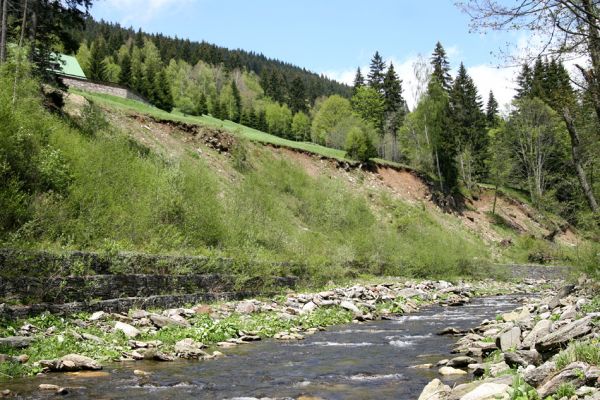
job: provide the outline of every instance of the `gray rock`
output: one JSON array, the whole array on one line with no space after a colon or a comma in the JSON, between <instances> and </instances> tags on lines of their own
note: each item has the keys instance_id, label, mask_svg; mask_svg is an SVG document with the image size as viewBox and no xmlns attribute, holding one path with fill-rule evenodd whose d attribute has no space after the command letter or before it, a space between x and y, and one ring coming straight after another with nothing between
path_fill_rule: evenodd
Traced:
<instances>
[{"instance_id":1,"label":"gray rock","mask_svg":"<svg viewBox=\"0 0 600 400\"><path fill-rule=\"evenodd\" d=\"M453 327L449 327L445 328L441 331L436 334L439 335L441 336L444 335L459 335L463 333L463 331Z\"/></svg>"},{"instance_id":2,"label":"gray rock","mask_svg":"<svg viewBox=\"0 0 600 400\"><path fill-rule=\"evenodd\" d=\"M362 313L360 309L352 302L344 300L340 303L340 307L341 307L347 310L351 311L356 315L362 315Z\"/></svg>"},{"instance_id":3,"label":"gray rock","mask_svg":"<svg viewBox=\"0 0 600 400\"><path fill-rule=\"evenodd\" d=\"M496 340L496 346L502 350L502 351L506 351L512 348L518 348L521 343L520 334L521 336L521 329L515 326L510 330L499 335Z\"/></svg>"},{"instance_id":4,"label":"gray rock","mask_svg":"<svg viewBox=\"0 0 600 400\"><path fill-rule=\"evenodd\" d=\"M470 364L472 364L476 362L476 360L470 357L466 356L460 356L449 360L447 364L447 366L455 368L464 368L468 366Z\"/></svg>"},{"instance_id":5,"label":"gray rock","mask_svg":"<svg viewBox=\"0 0 600 400\"><path fill-rule=\"evenodd\" d=\"M530 370L526 370L523 375L524 380L530 385L536 387L538 386L551 375L556 371L556 365L553 361L549 361L536 368Z\"/></svg>"},{"instance_id":6,"label":"gray rock","mask_svg":"<svg viewBox=\"0 0 600 400\"><path fill-rule=\"evenodd\" d=\"M534 327L525 337L522 344L523 348L530 348L534 347L536 342L538 338L541 338L545 336L550 333L550 329L552 325L551 321L547 319L543 319L538 321Z\"/></svg>"},{"instance_id":7,"label":"gray rock","mask_svg":"<svg viewBox=\"0 0 600 400\"><path fill-rule=\"evenodd\" d=\"M141 334L141 331L131 325L128 324L123 322L118 321L115 325L115 330L123 332L126 336L130 338L134 338Z\"/></svg>"},{"instance_id":8,"label":"gray rock","mask_svg":"<svg viewBox=\"0 0 600 400\"><path fill-rule=\"evenodd\" d=\"M16 349L20 349L28 347L32 342L33 338L29 337L19 336L12 336L10 337L0 338L0 347L7 347Z\"/></svg>"},{"instance_id":9,"label":"gray rock","mask_svg":"<svg viewBox=\"0 0 600 400\"><path fill-rule=\"evenodd\" d=\"M51 371L60 372L68 372L84 370L99 370L103 368L98 362L88 357L75 354L70 354L58 359L52 360L41 360L39 362L42 367L47 368Z\"/></svg>"},{"instance_id":10,"label":"gray rock","mask_svg":"<svg viewBox=\"0 0 600 400\"><path fill-rule=\"evenodd\" d=\"M130 314L132 319L137 320L135 319L140 319L149 317L150 315L151 314L144 310L132 310Z\"/></svg>"},{"instance_id":11,"label":"gray rock","mask_svg":"<svg viewBox=\"0 0 600 400\"><path fill-rule=\"evenodd\" d=\"M450 387L444 384L438 379L434 379L426 385L417 400L441 400L446 399L451 390Z\"/></svg>"},{"instance_id":12,"label":"gray rock","mask_svg":"<svg viewBox=\"0 0 600 400\"><path fill-rule=\"evenodd\" d=\"M163 353L154 348L152 349L148 349L143 352L143 358L144 360L165 361L165 362L174 361L173 357Z\"/></svg>"},{"instance_id":13,"label":"gray rock","mask_svg":"<svg viewBox=\"0 0 600 400\"><path fill-rule=\"evenodd\" d=\"M508 392L509 385L500 383L485 382L473 390L464 395L459 399L464 400L480 400L495 399L500 398Z\"/></svg>"},{"instance_id":14,"label":"gray rock","mask_svg":"<svg viewBox=\"0 0 600 400\"><path fill-rule=\"evenodd\" d=\"M200 349L207 347L204 344L200 343L188 338L189 339L184 339L176 343L174 349L177 356L182 358L191 359L198 359L209 355Z\"/></svg>"},{"instance_id":15,"label":"gray rock","mask_svg":"<svg viewBox=\"0 0 600 400\"><path fill-rule=\"evenodd\" d=\"M439 373L444 376L459 375L466 375L467 373L466 371L459 369L446 366L439 368Z\"/></svg>"},{"instance_id":16,"label":"gray rock","mask_svg":"<svg viewBox=\"0 0 600 400\"><path fill-rule=\"evenodd\" d=\"M481 363L472 363L474 364L469 364L468 367L469 370L474 376L479 377L484 375L486 367L486 365Z\"/></svg>"},{"instance_id":17,"label":"gray rock","mask_svg":"<svg viewBox=\"0 0 600 400\"><path fill-rule=\"evenodd\" d=\"M564 384L572 384L576 389L584 385L586 381L585 374L589 366L587 364L580 362L575 362L570 364L557 374L546 381L537 390L538 394L542 399L555 394L559 387Z\"/></svg>"},{"instance_id":18,"label":"gray rock","mask_svg":"<svg viewBox=\"0 0 600 400\"><path fill-rule=\"evenodd\" d=\"M87 333L82 333L81 335L83 339L90 341L92 341L101 344L105 342L100 338L94 335Z\"/></svg>"},{"instance_id":19,"label":"gray rock","mask_svg":"<svg viewBox=\"0 0 600 400\"><path fill-rule=\"evenodd\" d=\"M105 319L108 315L103 311L96 311L98 312L94 312L88 319L90 321L98 321L102 319Z\"/></svg>"},{"instance_id":20,"label":"gray rock","mask_svg":"<svg viewBox=\"0 0 600 400\"><path fill-rule=\"evenodd\" d=\"M317 304L316 304L312 301L307 302L309 303L304 304L300 312L301 314L310 313L314 311L314 310L318 308Z\"/></svg>"},{"instance_id":21,"label":"gray rock","mask_svg":"<svg viewBox=\"0 0 600 400\"><path fill-rule=\"evenodd\" d=\"M534 348L540 353L554 352L559 350L567 345L572 340L588 334L592 329L592 323L591 325L592 318L588 316L579 320L569 323L555 331L546 335L537 341Z\"/></svg>"},{"instance_id":22,"label":"gray rock","mask_svg":"<svg viewBox=\"0 0 600 400\"><path fill-rule=\"evenodd\" d=\"M577 310L576 306L573 305L565 307L565 308L558 319L562 321L565 320L571 320L575 319L577 314Z\"/></svg>"},{"instance_id":23,"label":"gray rock","mask_svg":"<svg viewBox=\"0 0 600 400\"><path fill-rule=\"evenodd\" d=\"M526 367L529 365L533 365L538 366L542 361L542 357L537 351L533 350L518 350L514 352L508 352L504 353L504 359L507 364L511 367L517 367L519 366Z\"/></svg>"},{"instance_id":24,"label":"gray rock","mask_svg":"<svg viewBox=\"0 0 600 400\"><path fill-rule=\"evenodd\" d=\"M491 364L489 368L490 374L491 376L495 377L501 374L510 369L510 368L506 362L502 361L501 362L493 364Z\"/></svg>"},{"instance_id":25,"label":"gray rock","mask_svg":"<svg viewBox=\"0 0 600 400\"><path fill-rule=\"evenodd\" d=\"M189 322L183 323L184 322L168 317L154 314L150 316L150 320L151 320L153 324L159 328L162 328L168 326L188 327L190 326Z\"/></svg>"},{"instance_id":26,"label":"gray rock","mask_svg":"<svg viewBox=\"0 0 600 400\"><path fill-rule=\"evenodd\" d=\"M236 312L243 314L248 314L253 313L257 311L256 307L253 302L249 301L244 301L239 303L238 303L235 309Z\"/></svg>"},{"instance_id":27,"label":"gray rock","mask_svg":"<svg viewBox=\"0 0 600 400\"><path fill-rule=\"evenodd\" d=\"M548 306L550 310L551 310L556 307L560 304L560 300L566 297L574 290L575 286L573 285L566 285L549 301Z\"/></svg>"}]
</instances>

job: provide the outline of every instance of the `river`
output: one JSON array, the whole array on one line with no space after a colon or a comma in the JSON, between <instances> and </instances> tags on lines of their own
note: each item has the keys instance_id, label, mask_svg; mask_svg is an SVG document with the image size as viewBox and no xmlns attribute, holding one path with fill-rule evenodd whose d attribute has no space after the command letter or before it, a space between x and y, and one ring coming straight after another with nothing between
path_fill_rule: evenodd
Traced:
<instances>
[{"instance_id":1,"label":"river","mask_svg":"<svg viewBox=\"0 0 600 400\"><path fill-rule=\"evenodd\" d=\"M469 304L459 307L430 306L419 312L388 320L334 327L309 337L302 341L284 343L267 340L226 350L227 357L209 361L144 362L116 363L107 365L102 373L84 377L61 374L50 374L43 377L17 379L3 386L28 398L39 399L56 398L56 394L39 392L38 385L42 383L56 384L68 388L66 399L177 399L230 399L238 397L275 397L341 399L416 399L424 386L432 379L438 377L437 368L427 369L409 368L417 364L432 363L451 356L450 351L457 338L435 335L448 325L464 330L478 325L482 320L513 309L518 305L518 296L499 296L475 299ZM464 376L460 378L444 378L445 383L458 383L471 377ZM150 376L142 377L133 374L134 368L150 372Z\"/></svg>"}]
</instances>

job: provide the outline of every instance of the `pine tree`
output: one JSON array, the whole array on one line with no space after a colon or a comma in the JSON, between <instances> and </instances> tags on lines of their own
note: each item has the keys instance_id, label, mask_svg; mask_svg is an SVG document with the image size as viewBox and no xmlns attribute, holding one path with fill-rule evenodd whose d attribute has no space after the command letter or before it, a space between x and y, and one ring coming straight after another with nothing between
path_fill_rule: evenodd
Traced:
<instances>
[{"instance_id":1,"label":"pine tree","mask_svg":"<svg viewBox=\"0 0 600 400\"><path fill-rule=\"evenodd\" d=\"M305 90L305 86L303 80L299 77L297 77L291 82L289 101L290 108L294 114L300 112L307 112L307 106Z\"/></svg>"},{"instance_id":2,"label":"pine tree","mask_svg":"<svg viewBox=\"0 0 600 400\"><path fill-rule=\"evenodd\" d=\"M450 67L445 50L440 42L438 41L434 50L432 54L431 60L431 64L433 68L432 74L438 81L443 89L447 92L451 91L452 85L452 79L449 73Z\"/></svg>"},{"instance_id":3,"label":"pine tree","mask_svg":"<svg viewBox=\"0 0 600 400\"><path fill-rule=\"evenodd\" d=\"M174 109L174 103L172 94L170 86L167 77L166 72L163 68L159 73L155 75L154 90L153 89L154 97L154 105L163 110L170 112Z\"/></svg>"},{"instance_id":4,"label":"pine tree","mask_svg":"<svg viewBox=\"0 0 600 400\"><path fill-rule=\"evenodd\" d=\"M370 70L368 76L368 83L371 88L375 89L378 93L383 94L384 76L384 72L386 67L384 61L377 50L371 61L370 66Z\"/></svg>"},{"instance_id":5,"label":"pine tree","mask_svg":"<svg viewBox=\"0 0 600 400\"><path fill-rule=\"evenodd\" d=\"M90 58L90 62L88 68L89 74L89 78L94 81L105 81L107 72L106 71L106 65L104 60L105 56L105 44L104 40L101 36L100 38L93 42L91 50Z\"/></svg>"},{"instance_id":6,"label":"pine tree","mask_svg":"<svg viewBox=\"0 0 600 400\"><path fill-rule=\"evenodd\" d=\"M231 83L232 96L234 101L233 103L233 107L230 111L231 115L229 116L231 121L236 122L240 122L241 115L242 111L242 102L239 90L235 81L236 80L232 80Z\"/></svg>"},{"instance_id":7,"label":"pine tree","mask_svg":"<svg viewBox=\"0 0 600 400\"><path fill-rule=\"evenodd\" d=\"M353 89L353 95L356 93L357 89L364 86L365 84L365 80L362 74L360 67L358 67L357 70L354 80Z\"/></svg>"},{"instance_id":8,"label":"pine tree","mask_svg":"<svg viewBox=\"0 0 600 400\"><path fill-rule=\"evenodd\" d=\"M121 70L119 76L119 83L124 86L131 87L132 79L131 58L129 54L125 54L121 62Z\"/></svg>"},{"instance_id":9,"label":"pine tree","mask_svg":"<svg viewBox=\"0 0 600 400\"><path fill-rule=\"evenodd\" d=\"M521 71L517 79L517 93L515 97L516 99L520 99L531 96L532 90L532 82L533 78L532 76L532 72L528 64L523 64Z\"/></svg>"},{"instance_id":10,"label":"pine tree","mask_svg":"<svg viewBox=\"0 0 600 400\"><path fill-rule=\"evenodd\" d=\"M201 93L199 97L198 102L196 109L197 114L201 116L203 115L207 115L208 114L208 110L207 99L204 93Z\"/></svg>"},{"instance_id":11,"label":"pine tree","mask_svg":"<svg viewBox=\"0 0 600 400\"><path fill-rule=\"evenodd\" d=\"M545 101L547 97L547 65L539 56L534 65L532 75L531 90L530 97L536 97Z\"/></svg>"},{"instance_id":12,"label":"pine tree","mask_svg":"<svg viewBox=\"0 0 600 400\"><path fill-rule=\"evenodd\" d=\"M261 130L259 131L267 132L268 130L268 124L266 118L266 114L265 110L260 110L257 114L257 118L256 129Z\"/></svg>"},{"instance_id":13,"label":"pine tree","mask_svg":"<svg viewBox=\"0 0 600 400\"><path fill-rule=\"evenodd\" d=\"M386 112L391 113L404 112L403 108L405 103L402 93L402 83L395 71L393 63L391 63L384 77L383 84L383 94Z\"/></svg>"},{"instance_id":14,"label":"pine tree","mask_svg":"<svg viewBox=\"0 0 600 400\"><path fill-rule=\"evenodd\" d=\"M487 124L489 128L493 128L498 126L498 103L494 96L493 92L490 90L488 99L486 107L486 116Z\"/></svg>"}]
</instances>

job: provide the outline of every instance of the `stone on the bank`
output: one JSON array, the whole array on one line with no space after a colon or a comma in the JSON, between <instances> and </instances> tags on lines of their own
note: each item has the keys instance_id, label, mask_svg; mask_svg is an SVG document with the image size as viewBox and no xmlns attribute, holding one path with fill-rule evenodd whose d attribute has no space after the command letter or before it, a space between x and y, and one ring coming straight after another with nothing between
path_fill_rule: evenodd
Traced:
<instances>
[{"instance_id":1,"label":"stone on the bank","mask_svg":"<svg viewBox=\"0 0 600 400\"><path fill-rule=\"evenodd\" d=\"M143 352L143 356L144 360L165 361L165 362L174 361L174 358L171 356L163 353L154 348L150 349L148 349Z\"/></svg>"},{"instance_id":2,"label":"stone on the bank","mask_svg":"<svg viewBox=\"0 0 600 400\"><path fill-rule=\"evenodd\" d=\"M241 314L248 314L256 312L256 307L253 302L249 301L245 301L238 303L235 309L235 311Z\"/></svg>"},{"instance_id":3,"label":"stone on the bank","mask_svg":"<svg viewBox=\"0 0 600 400\"><path fill-rule=\"evenodd\" d=\"M538 340L535 345L536 350L541 353L552 352L560 350L561 347L565 347L572 340L588 334L592 329L592 318L588 316L578 320L574 321L564 326L553 332L546 335Z\"/></svg>"},{"instance_id":4,"label":"stone on the bank","mask_svg":"<svg viewBox=\"0 0 600 400\"><path fill-rule=\"evenodd\" d=\"M69 354L58 359L52 360L42 360L39 362L41 366L47 368L52 371L61 372L70 372L84 370L99 370L103 368L98 362L88 357L76 354Z\"/></svg>"},{"instance_id":5,"label":"stone on the bank","mask_svg":"<svg viewBox=\"0 0 600 400\"><path fill-rule=\"evenodd\" d=\"M96 311L98 312L94 312L88 319L90 321L98 321L107 317L107 314L103 311Z\"/></svg>"},{"instance_id":6,"label":"stone on the bank","mask_svg":"<svg viewBox=\"0 0 600 400\"><path fill-rule=\"evenodd\" d=\"M459 375L466 375L467 373L466 371L459 369L446 366L439 368L439 373L444 376Z\"/></svg>"},{"instance_id":7,"label":"stone on the bank","mask_svg":"<svg viewBox=\"0 0 600 400\"><path fill-rule=\"evenodd\" d=\"M307 302L309 303L304 304L300 312L301 314L310 313L314 311L318 306L313 301Z\"/></svg>"},{"instance_id":8,"label":"stone on the bank","mask_svg":"<svg viewBox=\"0 0 600 400\"><path fill-rule=\"evenodd\" d=\"M137 376L147 376L151 375L150 373L145 371L136 369L136 370L133 371L133 374Z\"/></svg>"},{"instance_id":9,"label":"stone on the bank","mask_svg":"<svg viewBox=\"0 0 600 400\"><path fill-rule=\"evenodd\" d=\"M197 342L192 339L188 338L180 341L175 344L174 350L178 357L189 359L196 359L209 355L200 349L207 347L203 343Z\"/></svg>"},{"instance_id":10,"label":"stone on the bank","mask_svg":"<svg viewBox=\"0 0 600 400\"><path fill-rule=\"evenodd\" d=\"M455 368L464 368L468 366L470 364L472 364L476 362L476 360L470 357L466 356L461 356L451 359L447 364L447 366Z\"/></svg>"},{"instance_id":11,"label":"stone on the bank","mask_svg":"<svg viewBox=\"0 0 600 400\"><path fill-rule=\"evenodd\" d=\"M81 337L86 340L95 342L101 344L105 342L100 338L97 336L87 333L86 334L85 332L81 334Z\"/></svg>"},{"instance_id":12,"label":"stone on the bank","mask_svg":"<svg viewBox=\"0 0 600 400\"><path fill-rule=\"evenodd\" d=\"M126 336L130 338L134 338L141 334L141 331L136 328L133 326L123 322L117 321L115 325L115 330L123 332Z\"/></svg>"},{"instance_id":13,"label":"stone on the bank","mask_svg":"<svg viewBox=\"0 0 600 400\"><path fill-rule=\"evenodd\" d=\"M524 370L523 377L525 382L532 386L536 387L542 383L545 379L556 371L556 365L553 361L549 361L536 368L529 370Z\"/></svg>"},{"instance_id":14,"label":"stone on the bank","mask_svg":"<svg viewBox=\"0 0 600 400\"><path fill-rule=\"evenodd\" d=\"M575 362L570 364L557 374L548 380L536 390L541 398L545 398L556 393L560 386L567 384L573 385L576 389L584 385L586 380L585 373L589 367L588 365L582 362Z\"/></svg>"},{"instance_id":15,"label":"stone on the bank","mask_svg":"<svg viewBox=\"0 0 600 400\"><path fill-rule=\"evenodd\" d=\"M516 326L509 330L499 335L496 340L496 346L502 350L502 351L506 351L512 348L517 348L521 343L520 334L521 336L521 329Z\"/></svg>"},{"instance_id":16,"label":"stone on the bank","mask_svg":"<svg viewBox=\"0 0 600 400\"><path fill-rule=\"evenodd\" d=\"M535 350L518 350L514 352L508 352L504 353L504 359L507 364L511 367L515 367L515 368L519 366L526 367L529 365L533 365L537 366L541 363L542 359L541 355Z\"/></svg>"},{"instance_id":17,"label":"stone on the bank","mask_svg":"<svg viewBox=\"0 0 600 400\"><path fill-rule=\"evenodd\" d=\"M418 400L441 400L446 399L451 390L450 387L444 384L437 378L427 384L420 395Z\"/></svg>"},{"instance_id":18,"label":"stone on the bank","mask_svg":"<svg viewBox=\"0 0 600 400\"><path fill-rule=\"evenodd\" d=\"M552 321L547 319L543 319L538 321L534 327L524 339L522 345L525 348L530 348L534 347L537 340L545 336L550 333L550 329L552 325Z\"/></svg>"},{"instance_id":19,"label":"stone on the bank","mask_svg":"<svg viewBox=\"0 0 600 400\"><path fill-rule=\"evenodd\" d=\"M506 362L502 361L501 362L492 364L490 365L489 370L491 376L495 377L509 370L510 368Z\"/></svg>"},{"instance_id":20,"label":"stone on the bank","mask_svg":"<svg viewBox=\"0 0 600 400\"><path fill-rule=\"evenodd\" d=\"M467 366L468 368L474 376L479 377L484 375L486 367L486 365L481 363L472 363L474 364L470 364Z\"/></svg>"},{"instance_id":21,"label":"stone on the bank","mask_svg":"<svg viewBox=\"0 0 600 400\"><path fill-rule=\"evenodd\" d=\"M571 306L566 307L562 313L561 314L559 318L560 321L567 320L572 320L576 318L577 313L577 309L575 305L571 305Z\"/></svg>"},{"instance_id":22,"label":"stone on the bank","mask_svg":"<svg viewBox=\"0 0 600 400\"><path fill-rule=\"evenodd\" d=\"M40 384L38 387L39 390L46 391L56 391L61 388L57 385L51 384Z\"/></svg>"},{"instance_id":23,"label":"stone on the bank","mask_svg":"<svg viewBox=\"0 0 600 400\"><path fill-rule=\"evenodd\" d=\"M340 307L353 312L356 315L362 315L362 313L360 309L352 302L344 300L345 301L340 302Z\"/></svg>"},{"instance_id":24,"label":"stone on the bank","mask_svg":"<svg viewBox=\"0 0 600 400\"><path fill-rule=\"evenodd\" d=\"M185 322L173 318L154 314L150 316L150 319L155 326L159 328L163 328L167 326L173 326L182 327L186 328L191 326L187 320L183 319Z\"/></svg>"},{"instance_id":25,"label":"stone on the bank","mask_svg":"<svg viewBox=\"0 0 600 400\"><path fill-rule=\"evenodd\" d=\"M16 349L20 349L28 347L32 342L33 338L29 337L19 336L12 336L10 337L0 338L0 347L7 347Z\"/></svg>"},{"instance_id":26,"label":"stone on the bank","mask_svg":"<svg viewBox=\"0 0 600 400\"><path fill-rule=\"evenodd\" d=\"M462 333L462 331L456 328L452 327L449 327L445 328L441 331L436 334L438 335L458 335Z\"/></svg>"},{"instance_id":27,"label":"stone on the bank","mask_svg":"<svg viewBox=\"0 0 600 400\"><path fill-rule=\"evenodd\" d=\"M139 310L134 310L130 312L130 315L132 319L136 320L149 317L151 315L147 311L138 309Z\"/></svg>"},{"instance_id":28,"label":"stone on the bank","mask_svg":"<svg viewBox=\"0 0 600 400\"><path fill-rule=\"evenodd\" d=\"M566 297L575 289L575 285L566 285L549 301L548 306L550 310L551 310L556 307L560 304L560 300Z\"/></svg>"},{"instance_id":29,"label":"stone on the bank","mask_svg":"<svg viewBox=\"0 0 600 400\"><path fill-rule=\"evenodd\" d=\"M487 382L480 385L460 398L460 400L482 400L495 399L502 398L507 392L510 386L506 384Z\"/></svg>"}]
</instances>

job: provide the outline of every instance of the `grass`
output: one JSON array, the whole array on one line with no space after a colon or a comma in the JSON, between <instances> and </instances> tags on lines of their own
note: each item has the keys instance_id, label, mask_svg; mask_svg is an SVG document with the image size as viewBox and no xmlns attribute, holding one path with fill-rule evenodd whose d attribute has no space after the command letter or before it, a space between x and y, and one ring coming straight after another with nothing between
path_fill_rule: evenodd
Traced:
<instances>
[{"instance_id":1,"label":"grass","mask_svg":"<svg viewBox=\"0 0 600 400\"><path fill-rule=\"evenodd\" d=\"M596 339L584 342L573 342L564 350L557 355L555 360L558 371L564 368L568 365L573 362L581 361L593 365L600 366L600 341Z\"/></svg>"}]
</instances>

